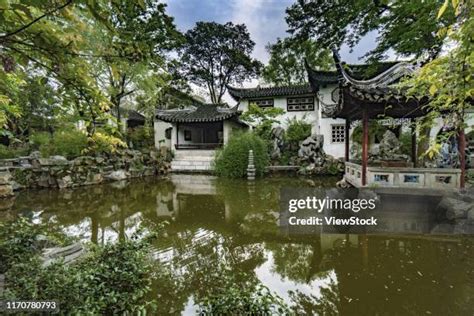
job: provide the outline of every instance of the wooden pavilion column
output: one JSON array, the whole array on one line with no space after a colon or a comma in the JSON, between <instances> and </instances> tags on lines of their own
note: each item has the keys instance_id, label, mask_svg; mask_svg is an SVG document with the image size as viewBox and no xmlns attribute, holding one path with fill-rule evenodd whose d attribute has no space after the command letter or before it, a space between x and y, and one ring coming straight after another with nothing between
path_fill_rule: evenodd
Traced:
<instances>
[{"instance_id":1,"label":"wooden pavilion column","mask_svg":"<svg viewBox=\"0 0 474 316\"><path fill-rule=\"evenodd\" d=\"M346 119L345 124L345 161L348 162L350 157L349 156L349 152L350 138L349 140L350 134L350 124L351 124L350 120Z\"/></svg>"},{"instance_id":2,"label":"wooden pavilion column","mask_svg":"<svg viewBox=\"0 0 474 316\"><path fill-rule=\"evenodd\" d=\"M367 184L367 178L368 156L368 144L369 140L368 123L368 115L367 108L363 108L362 119L363 134L362 145L362 186L368 185Z\"/></svg>"},{"instance_id":3,"label":"wooden pavilion column","mask_svg":"<svg viewBox=\"0 0 474 316\"><path fill-rule=\"evenodd\" d=\"M411 127L411 156L413 164L413 165L416 169L417 165L417 141L416 128L414 120L412 118Z\"/></svg>"},{"instance_id":4,"label":"wooden pavilion column","mask_svg":"<svg viewBox=\"0 0 474 316\"><path fill-rule=\"evenodd\" d=\"M460 167L461 171L460 180L460 188L464 188L465 186L466 166L466 159L465 155L466 149L466 140L465 133L463 128L462 127L459 131L458 136L458 149L460 153Z\"/></svg>"}]
</instances>

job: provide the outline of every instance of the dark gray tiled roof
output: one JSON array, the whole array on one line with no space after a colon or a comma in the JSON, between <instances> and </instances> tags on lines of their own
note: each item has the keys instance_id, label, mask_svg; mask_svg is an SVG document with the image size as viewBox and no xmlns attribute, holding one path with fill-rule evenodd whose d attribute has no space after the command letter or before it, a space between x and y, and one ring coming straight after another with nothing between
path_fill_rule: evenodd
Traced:
<instances>
[{"instance_id":1,"label":"dark gray tiled roof","mask_svg":"<svg viewBox=\"0 0 474 316\"><path fill-rule=\"evenodd\" d=\"M163 121L168 122L188 123L207 122L214 122L226 120L238 115L237 106L230 108L226 105L206 104L199 104L180 109L157 110L156 114L156 118Z\"/></svg>"},{"instance_id":2,"label":"dark gray tiled roof","mask_svg":"<svg viewBox=\"0 0 474 316\"><path fill-rule=\"evenodd\" d=\"M312 94L313 92L309 84L305 84L303 85L282 86L272 87L243 88L239 88L228 86L227 87L229 94L236 100L245 99L260 98L280 96L303 95L308 94Z\"/></svg>"},{"instance_id":3,"label":"dark gray tiled roof","mask_svg":"<svg viewBox=\"0 0 474 316\"><path fill-rule=\"evenodd\" d=\"M128 110L128 120L143 122L145 121L145 116L144 116L138 112L134 110Z\"/></svg>"}]
</instances>

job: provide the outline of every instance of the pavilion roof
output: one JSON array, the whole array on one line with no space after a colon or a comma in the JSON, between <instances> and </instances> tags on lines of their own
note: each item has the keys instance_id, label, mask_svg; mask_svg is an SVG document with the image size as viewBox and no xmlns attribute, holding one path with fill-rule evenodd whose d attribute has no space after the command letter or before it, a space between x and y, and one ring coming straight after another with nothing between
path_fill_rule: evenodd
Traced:
<instances>
[{"instance_id":1,"label":"pavilion roof","mask_svg":"<svg viewBox=\"0 0 474 316\"><path fill-rule=\"evenodd\" d=\"M361 119L363 110L367 110L369 117L375 118L385 116L396 118L411 118L425 115L426 111L423 105L427 103L427 98L421 99L409 98L394 85L403 77L411 75L416 67L413 63L404 61L395 63L387 64L384 70L373 75L362 79L354 75L347 66L346 64L341 61L337 53L334 50L334 59L336 64L339 85L334 94L338 95L337 100L337 104L327 105L323 105L323 112L327 115L338 118L343 118L351 120ZM307 73L314 89L319 83L314 81L311 70Z\"/></svg>"},{"instance_id":2,"label":"pavilion roof","mask_svg":"<svg viewBox=\"0 0 474 316\"><path fill-rule=\"evenodd\" d=\"M198 104L190 106L176 109L160 110L156 110L155 118L167 122L187 123L208 122L217 122L226 120L238 116L240 113L237 105L231 108L224 104Z\"/></svg>"},{"instance_id":3,"label":"pavilion roof","mask_svg":"<svg viewBox=\"0 0 474 316\"><path fill-rule=\"evenodd\" d=\"M293 85L270 87L242 88L227 86L228 91L231 96L237 101L244 99L253 99L269 97L284 96L302 95L313 94L313 90L309 84L304 84L300 85Z\"/></svg>"}]
</instances>

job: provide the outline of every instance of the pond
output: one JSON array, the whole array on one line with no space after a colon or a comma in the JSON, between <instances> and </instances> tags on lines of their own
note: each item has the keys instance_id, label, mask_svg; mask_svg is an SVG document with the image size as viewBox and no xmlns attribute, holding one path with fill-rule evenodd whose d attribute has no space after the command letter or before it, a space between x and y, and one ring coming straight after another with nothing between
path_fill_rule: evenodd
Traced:
<instances>
[{"instance_id":1,"label":"pond","mask_svg":"<svg viewBox=\"0 0 474 316\"><path fill-rule=\"evenodd\" d=\"M26 191L19 194L12 205L0 212L0 220L10 219L20 214L29 217L34 221L54 225L72 236L99 244L129 237L138 230L166 222L164 235L154 245L156 262L170 268L173 282L155 284L154 294L158 297L158 314L195 314L194 300L203 288L213 287L213 279L220 276L208 272L211 263L226 262L231 268L225 272L231 274L237 271L247 271L290 304L297 304L309 314L334 315L335 308L343 315L472 315L474 311L474 272L473 239L465 237L428 237L420 235L395 236L330 234L290 236L283 233L277 225L280 187L287 186L297 188L334 186L336 178L314 178L311 183L303 179L283 177L260 179L251 184L243 180L224 180L202 175L173 175L166 179L143 179L126 183L116 183L64 191Z\"/></svg>"}]
</instances>

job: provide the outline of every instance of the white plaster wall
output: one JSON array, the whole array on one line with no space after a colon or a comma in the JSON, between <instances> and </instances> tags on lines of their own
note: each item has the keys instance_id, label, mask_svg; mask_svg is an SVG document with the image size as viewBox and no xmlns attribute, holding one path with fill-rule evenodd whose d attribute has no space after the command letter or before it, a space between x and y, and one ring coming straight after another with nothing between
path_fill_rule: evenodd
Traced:
<instances>
[{"instance_id":1,"label":"white plaster wall","mask_svg":"<svg viewBox=\"0 0 474 316\"><path fill-rule=\"evenodd\" d=\"M171 145L172 141L165 138L165 130L170 127L172 127L172 124L159 120L155 120L154 123L154 140L155 146L158 150L161 146L166 146L171 149ZM160 144L161 140L165 141ZM172 132L172 138L173 136L174 132L173 134Z\"/></svg>"},{"instance_id":2,"label":"white plaster wall","mask_svg":"<svg viewBox=\"0 0 474 316\"><path fill-rule=\"evenodd\" d=\"M288 119L291 119L295 117L299 120L304 120L309 123L314 127L317 126L318 114L316 97L312 95L306 95L315 98L315 109L312 111L303 111L287 112L287 97L274 97L274 107L283 109L286 112L276 118L279 122L277 125L282 127L286 129L288 125ZM242 100L239 105L239 110L244 112L248 110L248 100ZM294 96L297 97L304 97L305 95L300 96ZM317 131L314 129L313 133Z\"/></svg>"},{"instance_id":3,"label":"white plaster wall","mask_svg":"<svg viewBox=\"0 0 474 316\"><path fill-rule=\"evenodd\" d=\"M321 88L317 99L318 101L318 114L320 118L317 129L318 133L324 136L324 149L326 153L336 158L341 158L345 156L345 143L333 143L331 137L332 139L332 125L345 125L345 119L336 119L323 117L322 112L322 104L320 104L319 99L325 104L332 104L336 103L332 99L331 93L336 87L336 85L330 85L327 87ZM350 136L353 130L351 127Z\"/></svg>"},{"instance_id":4,"label":"white plaster wall","mask_svg":"<svg viewBox=\"0 0 474 316\"><path fill-rule=\"evenodd\" d=\"M243 126L232 121L229 121L227 120L223 122L223 141L226 145L231 136L234 130L246 130L247 128Z\"/></svg>"},{"instance_id":5,"label":"white plaster wall","mask_svg":"<svg viewBox=\"0 0 474 316\"><path fill-rule=\"evenodd\" d=\"M287 112L287 97L274 97L274 107L283 109L285 113L277 118L279 121L278 125L286 129L288 125L287 123L289 119L295 118L299 120L304 120L312 125L312 134L322 134L324 137L324 149L326 153L335 157L336 158L344 157L345 153L345 143L331 143L331 124L345 124L345 119L340 119L322 118L321 111L321 107L317 96L313 95L315 102L315 107L314 111L309 111ZM331 98L331 93L337 85L331 85L320 90L319 95L325 104L332 104L334 103ZM242 100L239 105L239 110L244 111L248 110L248 100ZM352 128L350 132L352 134Z\"/></svg>"}]
</instances>

